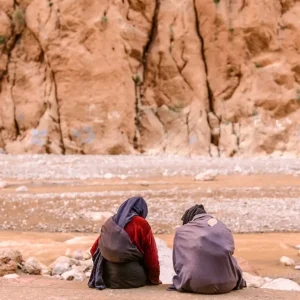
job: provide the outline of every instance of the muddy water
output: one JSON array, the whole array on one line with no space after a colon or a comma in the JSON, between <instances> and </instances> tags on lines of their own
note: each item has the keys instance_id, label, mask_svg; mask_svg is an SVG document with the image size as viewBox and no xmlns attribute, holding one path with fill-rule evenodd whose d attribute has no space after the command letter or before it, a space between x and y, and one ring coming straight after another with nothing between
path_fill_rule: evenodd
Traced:
<instances>
[{"instance_id":1,"label":"muddy water","mask_svg":"<svg viewBox=\"0 0 300 300\"><path fill-rule=\"evenodd\" d=\"M235 256L240 257L246 260L258 271L261 276L276 277L283 277L292 279L300 283L300 271L296 271L291 267L285 267L279 264L280 257L284 255L292 258L300 263L300 256L297 256L297 250L288 246L300 244L300 233L272 233L268 234L235 234L236 248ZM31 256L35 257L43 263L48 265L61 255L65 255L69 251L73 251L77 249L88 250L98 235L93 234L56 233L19 232L5 232L0 232L0 248L13 248L18 249L22 252L25 259ZM156 237L163 239L167 243L169 247L172 247L173 239L173 235L157 235Z\"/></svg>"}]
</instances>

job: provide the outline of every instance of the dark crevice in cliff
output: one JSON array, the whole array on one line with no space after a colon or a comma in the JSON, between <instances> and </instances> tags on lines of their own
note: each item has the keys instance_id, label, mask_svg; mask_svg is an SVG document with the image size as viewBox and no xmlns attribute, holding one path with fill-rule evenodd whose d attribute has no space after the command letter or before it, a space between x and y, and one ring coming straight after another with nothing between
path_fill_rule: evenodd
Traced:
<instances>
[{"instance_id":1,"label":"dark crevice in cliff","mask_svg":"<svg viewBox=\"0 0 300 300\"><path fill-rule=\"evenodd\" d=\"M210 112L214 113L214 115L216 115L214 109L214 98L212 90L210 86L209 80L208 77L208 69L205 52L205 46L204 39L201 33L200 29L200 25L198 13L196 4L196 0L192 0L194 1L193 5L194 5L195 18L196 22L196 31L198 36L201 43L201 55L204 65L205 72L206 78L206 83L208 98L208 108ZM213 144L213 140L212 130L210 130L210 135L211 135L210 139L210 143ZM207 121L209 125L209 122L208 118L207 116ZM210 156L211 154L209 150Z\"/></svg>"},{"instance_id":2,"label":"dark crevice in cliff","mask_svg":"<svg viewBox=\"0 0 300 300\"><path fill-rule=\"evenodd\" d=\"M51 74L51 78L53 82L54 88L55 98L57 109L58 120L57 120L59 132L60 134L62 150L62 152L64 155L66 150L64 142L62 129L61 124L61 120L59 106L58 100L57 87L55 76L55 74L51 67L51 66L48 62L49 69L50 67Z\"/></svg>"},{"instance_id":3,"label":"dark crevice in cliff","mask_svg":"<svg viewBox=\"0 0 300 300\"><path fill-rule=\"evenodd\" d=\"M148 40L143 50L141 61L141 63L143 71L143 75L141 76L138 74L134 75L133 79L135 83L135 133L133 141L133 145L136 150L140 150L139 137L139 117L140 113L139 113L141 105L141 100L142 94L141 90L146 74L147 55L149 51L156 34L157 26L157 18L160 2L160 0L156 0L155 3L155 7L154 12L152 17L151 28L148 36Z\"/></svg>"}]
</instances>

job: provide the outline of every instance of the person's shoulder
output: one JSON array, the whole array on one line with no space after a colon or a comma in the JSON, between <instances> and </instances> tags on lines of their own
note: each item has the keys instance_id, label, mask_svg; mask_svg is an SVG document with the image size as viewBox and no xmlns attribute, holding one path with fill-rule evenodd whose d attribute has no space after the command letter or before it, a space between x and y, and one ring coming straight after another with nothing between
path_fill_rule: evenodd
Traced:
<instances>
[{"instance_id":1,"label":"person's shoulder","mask_svg":"<svg viewBox=\"0 0 300 300\"><path fill-rule=\"evenodd\" d=\"M134 218L133 216L132 222L142 224L148 224L147 220L139 216L135 216Z\"/></svg>"},{"instance_id":2,"label":"person's shoulder","mask_svg":"<svg viewBox=\"0 0 300 300\"><path fill-rule=\"evenodd\" d=\"M147 231L151 229L150 225L149 224L146 219L143 218L139 216L135 216L132 220L132 224L135 226L140 226L138 227L145 229L143 230L147 230Z\"/></svg>"}]
</instances>

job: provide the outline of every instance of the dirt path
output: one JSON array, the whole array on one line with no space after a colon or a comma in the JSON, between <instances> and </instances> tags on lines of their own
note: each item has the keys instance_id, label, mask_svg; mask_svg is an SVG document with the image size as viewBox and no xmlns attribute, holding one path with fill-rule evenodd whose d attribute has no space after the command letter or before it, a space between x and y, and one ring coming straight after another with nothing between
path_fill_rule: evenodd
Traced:
<instances>
[{"instance_id":1,"label":"dirt path","mask_svg":"<svg viewBox=\"0 0 300 300\"><path fill-rule=\"evenodd\" d=\"M296 300L299 296L299 292L286 292L256 289L248 289L224 295L214 296L184 294L176 292L170 292L166 291L167 285L162 285L158 287L146 287L138 289L126 290L106 290L102 291L92 290L87 287L85 282L80 283L76 282L64 282L56 280L26 277L23 278L13 281L0 280L0 300L16 300L20 299L25 300L75 300L89 300L93 299L106 300L114 299L115 300L128 300L126 299L137 300L143 299L148 300L157 300L172 299L185 300L190 299L213 300L233 300L237 299L252 300Z\"/></svg>"}]
</instances>

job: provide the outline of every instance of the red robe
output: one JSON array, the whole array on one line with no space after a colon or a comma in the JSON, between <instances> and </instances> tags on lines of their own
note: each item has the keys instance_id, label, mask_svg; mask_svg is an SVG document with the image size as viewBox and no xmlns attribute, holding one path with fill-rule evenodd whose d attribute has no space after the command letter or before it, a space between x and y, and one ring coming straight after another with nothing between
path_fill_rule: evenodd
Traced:
<instances>
[{"instance_id":1,"label":"red robe","mask_svg":"<svg viewBox=\"0 0 300 300\"><path fill-rule=\"evenodd\" d=\"M152 284L159 284L160 266L159 267L158 253L155 240L150 226L146 220L141 217L136 216L126 225L124 229L129 236L132 242L139 250L144 256L144 265L146 269L147 275ZM90 251L93 256L98 247L99 243L100 235L93 245Z\"/></svg>"}]
</instances>

